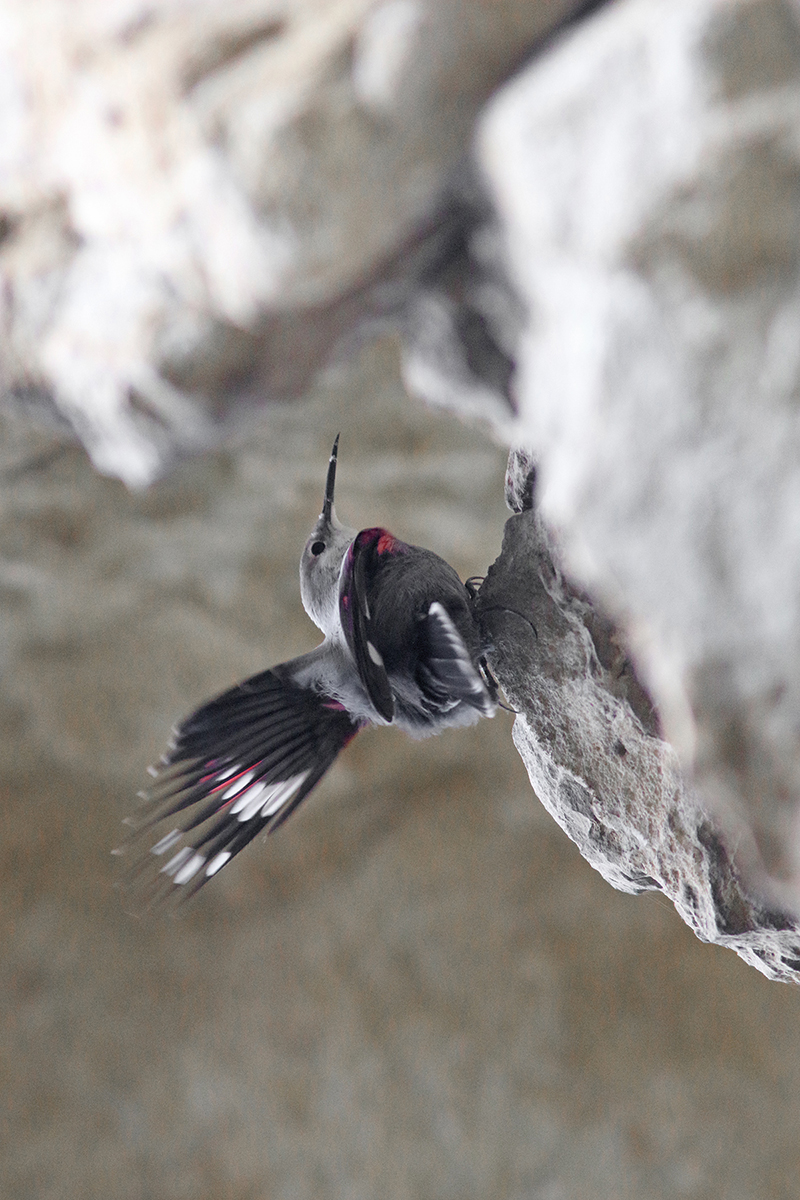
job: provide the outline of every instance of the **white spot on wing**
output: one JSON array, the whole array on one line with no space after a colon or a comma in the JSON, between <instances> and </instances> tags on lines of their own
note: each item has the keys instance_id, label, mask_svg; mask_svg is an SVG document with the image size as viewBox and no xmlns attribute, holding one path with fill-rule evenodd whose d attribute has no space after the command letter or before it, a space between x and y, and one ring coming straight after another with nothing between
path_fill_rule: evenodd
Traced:
<instances>
[{"instance_id":1,"label":"white spot on wing","mask_svg":"<svg viewBox=\"0 0 800 1200\"><path fill-rule=\"evenodd\" d=\"M219 871L231 857L231 853L227 851L220 851L209 863L206 869L206 877L211 877Z\"/></svg>"},{"instance_id":2,"label":"white spot on wing","mask_svg":"<svg viewBox=\"0 0 800 1200\"><path fill-rule=\"evenodd\" d=\"M384 662L380 653L371 641L367 640L367 649L370 658L374 664L380 667L384 667Z\"/></svg>"},{"instance_id":3,"label":"white spot on wing","mask_svg":"<svg viewBox=\"0 0 800 1200\"><path fill-rule=\"evenodd\" d=\"M167 863L161 870L161 873L165 873L169 875L174 875L187 860L193 852L191 847L184 847L171 859Z\"/></svg>"},{"instance_id":4,"label":"white spot on wing","mask_svg":"<svg viewBox=\"0 0 800 1200\"><path fill-rule=\"evenodd\" d=\"M241 813L244 809L248 808L253 800L257 800L264 791L264 784L259 782L251 787L241 794L232 806L230 811L231 815ZM241 816L240 819L247 819Z\"/></svg>"},{"instance_id":5,"label":"white spot on wing","mask_svg":"<svg viewBox=\"0 0 800 1200\"><path fill-rule=\"evenodd\" d=\"M284 782L277 785L268 797L261 810L261 816L269 816L279 810L298 790L309 774L308 769Z\"/></svg>"},{"instance_id":6,"label":"white spot on wing","mask_svg":"<svg viewBox=\"0 0 800 1200\"><path fill-rule=\"evenodd\" d=\"M241 778L236 780L221 796L221 800L224 801L234 796L249 784L254 777L256 771L248 771Z\"/></svg>"},{"instance_id":7,"label":"white spot on wing","mask_svg":"<svg viewBox=\"0 0 800 1200\"><path fill-rule=\"evenodd\" d=\"M151 853L155 855L161 855L171 848L179 840L182 831L176 828L159 840L151 849Z\"/></svg>"},{"instance_id":8,"label":"white spot on wing","mask_svg":"<svg viewBox=\"0 0 800 1200\"><path fill-rule=\"evenodd\" d=\"M174 877L174 884L181 885L189 881L194 877L204 864L206 860L204 856L198 853L194 853L187 863L178 870Z\"/></svg>"},{"instance_id":9,"label":"white spot on wing","mask_svg":"<svg viewBox=\"0 0 800 1200\"><path fill-rule=\"evenodd\" d=\"M247 802L238 812L238 821L245 822L255 815L259 810L264 801L264 795L266 790L265 785L260 784L249 790Z\"/></svg>"}]
</instances>

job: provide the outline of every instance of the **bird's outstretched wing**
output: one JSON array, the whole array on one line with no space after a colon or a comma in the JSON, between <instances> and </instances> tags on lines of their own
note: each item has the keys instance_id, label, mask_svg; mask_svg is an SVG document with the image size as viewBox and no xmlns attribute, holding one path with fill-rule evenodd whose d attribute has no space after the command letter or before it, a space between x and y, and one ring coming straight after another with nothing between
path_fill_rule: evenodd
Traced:
<instances>
[{"instance_id":1,"label":"bird's outstretched wing","mask_svg":"<svg viewBox=\"0 0 800 1200\"><path fill-rule=\"evenodd\" d=\"M376 710L385 721L390 722L394 719L395 704L387 672L372 629L372 615L369 604L368 593L370 578L379 567L382 556L398 545L397 541L382 528L363 529L352 542L346 554L339 598L340 618L347 642L355 660L359 675Z\"/></svg>"},{"instance_id":2,"label":"bird's outstretched wing","mask_svg":"<svg viewBox=\"0 0 800 1200\"><path fill-rule=\"evenodd\" d=\"M170 747L155 769L153 784L143 795L141 812L127 822L134 830L134 840L118 852L133 859L132 869L127 871L125 888L138 902L162 899L171 893L194 894L262 830L275 831L318 783L340 752L361 727L338 702L314 687L316 652L255 675L200 707L174 730Z\"/></svg>"}]
</instances>

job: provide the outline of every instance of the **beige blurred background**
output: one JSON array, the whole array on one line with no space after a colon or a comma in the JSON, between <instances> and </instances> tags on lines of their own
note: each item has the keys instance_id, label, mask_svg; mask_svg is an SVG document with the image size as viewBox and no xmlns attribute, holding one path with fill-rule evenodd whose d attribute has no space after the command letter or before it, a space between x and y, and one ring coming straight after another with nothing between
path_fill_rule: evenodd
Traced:
<instances>
[{"instance_id":1,"label":"beige blurred background","mask_svg":"<svg viewBox=\"0 0 800 1200\"><path fill-rule=\"evenodd\" d=\"M296 564L308 529L318 513L329 445L342 429L337 504L349 524L380 523L445 555L463 575L483 572L500 549L505 453L479 434L407 401L398 378L394 343L380 341L306 403L273 410L237 447L187 463L150 491L136 494L94 472L83 453L6 424L3 443L0 532L2 779L2 1092L0 1194L10 1200L195 1200L373 1200L658 1200L669 1197L788 1200L800 1194L800 993L766 980L730 952L698 943L662 897L616 894L585 862L538 804L511 741L509 715L417 745L388 730L361 735L285 830L249 849L177 919L128 917L113 886L120 823L176 718L235 679L312 647L317 638L300 605Z\"/></svg>"}]
</instances>

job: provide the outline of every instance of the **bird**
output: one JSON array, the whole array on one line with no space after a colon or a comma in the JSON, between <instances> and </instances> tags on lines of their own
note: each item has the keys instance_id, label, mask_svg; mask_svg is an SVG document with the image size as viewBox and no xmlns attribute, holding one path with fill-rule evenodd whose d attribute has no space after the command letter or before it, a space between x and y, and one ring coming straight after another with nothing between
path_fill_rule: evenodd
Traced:
<instances>
[{"instance_id":1,"label":"bird","mask_svg":"<svg viewBox=\"0 0 800 1200\"><path fill-rule=\"evenodd\" d=\"M257 673L202 705L175 727L165 755L149 770L154 783L139 796L144 803L136 817L126 819L138 841L148 843L132 875L149 874L153 897L194 895L263 830L276 831L318 784L345 746L365 727L395 725L416 739L495 716L499 689L486 661L486 648L474 607L475 581L462 582L455 570L435 552L403 542L381 526L354 530L339 523L333 503L339 443L338 433L329 459L322 510L300 556L300 591L304 609L325 637L311 652ZM165 821L169 830L149 844Z\"/></svg>"}]
</instances>

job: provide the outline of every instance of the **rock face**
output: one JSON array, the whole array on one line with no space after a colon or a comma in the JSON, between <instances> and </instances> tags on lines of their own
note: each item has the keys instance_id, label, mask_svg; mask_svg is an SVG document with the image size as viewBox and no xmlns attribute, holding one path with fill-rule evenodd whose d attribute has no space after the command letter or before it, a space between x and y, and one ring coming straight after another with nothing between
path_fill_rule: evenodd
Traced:
<instances>
[{"instance_id":1,"label":"rock face","mask_svg":"<svg viewBox=\"0 0 800 1200\"><path fill-rule=\"evenodd\" d=\"M797 416L800 385L800 5L789 0L624 1L594 15L507 88L492 106L480 133L481 151L506 240L507 259L526 312L515 384L523 441L536 449L542 516L560 534L567 570L620 618L673 744L705 804L724 823L740 869L776 908L800 908L800 427Z\"/></svg>"},{"instance_id":2,"label":"rock face","mask_svg":"<svg viewBox=\"0 0 800 1200\"><path fill-rule=\"evenodd\" d=\"M789 982L800 981L800 924L786 913L769 907L742 879L718 830L683 776L676 751L661 737L658 719L647 692L641 687L615 625L564 579L554 544L533 504L530 461L517 452L510 457L506 496L517 514L507 522L502 552L490 569L479 595L479 609L493 648L489 661L517 713L513 736L538 797L588 860L611 884L623 891L661 890L672 900L681 916L702 940L727 945L769 977Z\"/></svg>"},{"instance_id":3,"label":"rock face","mask_svg":"<svg viewBox=\"0 0 800 1200\"><path fill-rule=\"evenodd\" d=\"M0 270L3 278L2 391L26 408L55 409L83 439L99 468L137 485L147 482L175 456L207 446L254 407L303 393L339 339L366 318L401 304L407 278L413 282L442 248L427 241L453 170L467 148L478 108L536 41L577 5L576 1L384 0L244 0L177 3L173 0L14 1L0 12Z\"/></svg>"}]
</instances>

